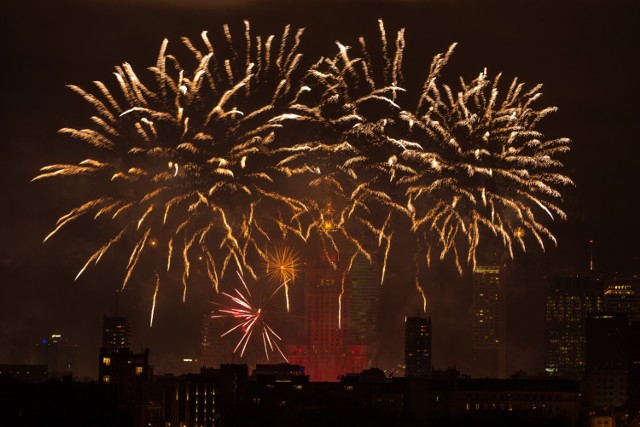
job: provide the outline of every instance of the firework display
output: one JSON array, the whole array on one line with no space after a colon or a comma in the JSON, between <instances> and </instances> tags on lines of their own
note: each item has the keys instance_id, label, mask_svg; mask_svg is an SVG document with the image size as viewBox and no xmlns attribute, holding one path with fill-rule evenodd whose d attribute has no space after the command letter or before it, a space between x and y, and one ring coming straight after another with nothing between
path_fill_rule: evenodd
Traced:
<instances>
[{"instance_id":1,"label":"firework display","mask_svg":"<svg viewBox=\"0 0 640 427\"><path fill-rule=\"evenodd\" d=\"M160 270L179 269L185 299L194 256L202 258L209 282L232 306L219 311L240 321L227 334L241 329L243 334L236 348L243 354L254 330L261 335L266 355L275 349L284 357L276 342L280 337L266 324L262 310L251 304L251 294L242 277L260 278L259 264L283 291L289 312L289 287L297 277L299 260L291 245L316 245L335 270L341 262L347 272L359 253L372 263L375 255L381 259L380 283L384 283L389 255L398 236L415 243L415 260L429 265L434 253L442 260L450 253L461 274L464 264L475 265L478 246L485 233L498 239L513 257L516 245L525 251L525 240L534 240L544 249L544 239L556 240L540 218L563 219L560 188L573 182L563 174L557 155L570 149L568 139L546 139L538 129L539 121L556 109L536 107L541 85L528 88L516 79L503 89L500 74L491 80L485 70L470 81L460 78L458 87L441 83L441 74L456 46L434 57L421 91L406 91L403 74L405 39L401 29L390 43L383 21L378 21L379 38L372 43L360 36L357 50L337 41L337 54L306 63L300 49L303 31L285 27L280 36L254 36L247 21L243 37L235 38L225 25L219 47L203 32L198 42L183 38L189 56L186 61L168 53L168 40L163 41L150 81L137 75L128 63L115 68L116 91L98 81L96 95L71 85L96 111L89 129L63 128L60 132L91 146L96 155L78 163L44 166L36 179L84 175L95 182L96 195L60 218L46 240L74 221L85 216L109 225L114 235L88 258L77 277L114 247L132 242L122 285L124 289L150 247L163 248L163 263L156 263L151 323L160 286ZM246 290L220 291L219 286L230 264L237 270ZM328 253L340 253L345 244L351 248L347 257L338 261ZM416 272L416 289L426 298Z\"/></svg>"},{"instance_id":2,"label":"firework display","mask_svg":"<svg viewBox=\"0 0 640 427\"><path fill-rule=\"evenodd\" d=\"M69 87L81 95L98 113L90 118L94 126L89 129L63 128L60 132L94 146L96 156L76 164L57 164L44 167L34 180L52 177L86 175L94 179L101 194L61 217L45 241L69 223L84 216L112 223L116 230L115 236L91 255L78 276L92 263L97 263L110 248L125 239L134 241L122 287L126 286L141 258L149 246L166 247L166 271L180 264L185 297L191 266L190 261L194 254L204 259L210 281L216 289L229 263L255 277L250 259L252 251L259 260L266 256L262 249L274 228L285 233L296 228L295 215L305 209L302 203L287 196L279 190L284 175L277 168L279 157L286 156L286 149L278 148L277 131L285 121L297 119L286 110L303 89L294 79L301 56L298 50L302 29L293 34L287 26L278 41L273 37L252 39L249 23L246 27L243 49L237 49L228 27L224 27L225 45L215 51L206 32L202 32L203 51L198 50L189 39L182 39L197 64L193 69L184 68L175 56L167 54L168 41L163 42L156 65L150 69L155 78L153 85L143 83L128 63L115 69L120 93L111 92L102 82L95 82L100 95L94 95L75 86Z\"/></svg>"},{"instance_id":3,"label":"firework display","mask_svg":"<svg viewBox=\"0 0 640 427\"><path fill-rule=\"evenodd\" d=\"M540 85L528 89L515 78L502 98L499 88L500 75L490 82L485 71L468 84L462 78L459 91L455 92L446 85L441 88L428 81L415 113L403 112L402 117L407 123L411 137L421 143L428 141L429 151L409 148L402 154L418 173L402 181L408 186L406 193L412 216L412 230L425 238L425 244L430 247L428 234L433 232L440 246L440 258L453 251L457 267L461 272L459 244L466 244L466 254L463 259L475 266L482 226L499 238L512 257L514 243L526 250L524 237L530 234L543 250L545 237L556 243L553 234L537 220L540 215L563 219L567 217L557 203L562 199L558 187L572 184L571 180L559 172L561 164L553 155L569 150L569 140L565 138L545 140L542 134L535 130L537 123L556 108L536 109L532 104L541 96Z\"/></svg>"},{"instance_id":4,"label":"firework display","mask_svg":"<svg viewBox=\"0 0 640 427\"><path fill-rule=\"evenodd\" d=\"M284 287L287 311L290 311L289 291L289 287L299 275L298 267L299 259L293 250L285 246L272 252L267 251L265 265L266 275Z\"/></svg>"},{"instance_id":5,"label":"firework display","mask_svg":"<svg viewBox=\"0 0 640 427\"><path fill-rule=\"evenodd\" d=\"M268 297L262 304L256 305L252 303L252 295L243 277L238 272L238 277L242 284L246 292L244 293L238 288L234 288L231 293L222 292L222 294L228 301L227 305L220 304L223 308L219 309L219 314L213 315L212 318L231 318L235 320L236 324L220 336L223 337L235 333L240 333L240 337L233 351L235 353L240 349L240 357L242 357L253 334L260 337L262 341L265 356L269 361L269 355L276 351L280 354L285 361L287 360L278 343L282 339L272 328L268 323L265 308L270 299ZM281 284L271 295L271 298L282 286Z\"/></svg>"}]
</instances>

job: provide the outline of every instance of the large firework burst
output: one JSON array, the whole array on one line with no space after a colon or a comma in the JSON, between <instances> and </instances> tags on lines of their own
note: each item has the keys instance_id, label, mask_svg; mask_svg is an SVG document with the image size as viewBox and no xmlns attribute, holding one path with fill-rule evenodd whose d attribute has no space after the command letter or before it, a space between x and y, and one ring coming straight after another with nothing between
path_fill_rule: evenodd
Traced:
<instances>
[{"instance_id":1,"label":"large firework burst","mask_svg":"<svg viewBox=\"0 0 640 427\"><path fill-rule=\"evenodd\" d=\"M305 79L314 90L305 93L300 102L292 106L311 124L316 126L317 141L308 142L299 153L286 159L287 163L310 165L308 186L316 191L305 194L303 198L324 245L326 254L329 247L340 253L340 246L349 248L350 265L355 256L362 253L371 263L373 254L381 249L388 254L393 233L391 217L397 212L409 215L405 206L397 203L395 182L402 176L415 172L403 165L401 155L405 149L404 143L391 137L387 131L387 125L400 115L400 106L395 102L399 92L404 90L399 85L402 80L401 64L404 51L404 30L397 33L393 49L389 47L384 24L379 20L381 53L373 61L364 38L359 38L359 49L354 56L350 54L351 48L336 41L338 51L334 57L324 58L312 67ZM338 236L349 243L340 245L335 242Z\"/></svg>"},{"instance_id":2,"label":"large firework burst","mask_svg":"<svg viewBox=\"0 0 640 427\"><path fill-rule=\"evenodd\" d=\"M541 85L528 89L515 78L501 98L500 74L491 82L485 71L468 83L461 77L459 90L439 82L441 72L448 62L456 45L451 45L447 52L434 56L415 108L403 87L404 30L398 31L394 46L390 47L383 22L379 21L379 52L371 53L364 38L359 38L359 52L350 57L350 49L338 42L339 54L312 69L310 74L325 88L323 101L314 112L339 136L322 146L334 164L317 182L335 188L334 193L344 199L340 225L345 225L345 218L353 219L377 237L378 247L384 251L381 280L384 281L387 260L393 235L399 231L403 218L409 218L411 232L416 242L416 288L427 302L419 277L419 258L424 259L428 267L433 252L438 252L441 259L451 252L460 274L464 260L474 266L483 228L498 237L512 257L514 242L524 251L526 237L531 235L544 250L544 237L555 243L555 237L543 224L540 216L565 219L565 214L559 206L561 200L560 187L572 184L571 180L562 174L557 155L568 150L569 139L564 138L545 140L543 134L537 130L539 123L555 107L537 108ZM369 247L363 242L357 247L366 254ZM371 58L382 58L377 66Z\"/></svg>"},{"instance_id":3,"label":"large firework burst","mask_svg":"<svg viewBox=\"0 0 640 427\"><path fill-rule=\"evenodd\" d=\"M59 131L94 147L95 156L75 164L57 164L44 167L34 180L53 177L86 175L95 181L98 195L60 218L55 228L46 240L70 222L87 215L112 224L116 234L90 257L78 276L92 263L97 263L112 246L126 238L134 242L122 287L124 288L150 243L167 247L166 269L181 263L185 294L190 273L190 258L195 251L204 258L210 280L216 288L229 263L234 263L239 270L254 275L249 258L251 253L264 258L259 242L266 241L274 228L286 234L300 225L291 219L305 209L303 204L280 192L281 180L286 176L277 169L278 158L286 155L277 134L284 121L297 119L287 110L304 88L298 84L299 46L302 30L292 34L288 25L280 38L253 36L246 21L246 29L243 42L234 44L228 26L223 27L227 44L215 50L205 31L201 35L202 50L188 39L182 39L192 56L186 62L196 64L192 67L182 65L176 57L167 53L168 41L163 42L156 64L150 70L155 78L149 82L137 75L128 63L115 68L119 91L109 90L105 84L97 81L98 95L73 86L69 87L81 95L97 112L91 117L92 127L85 129L64 128Z\"/></svg>"},{"instance_id":4,"label":"large firework burst","mask_svg":"<svg viewBox=\"0 0 640 427\"><path fill-rule=\"evenodd\" d=\"M551 219L567 217L558 205L561 200L560 187L573 184L571 180L560 172L562 165L555 156L569 149L567 138L547 139L536 129L540 120L553 111L554 107L536 108L535 103L540 97L541 84L525 90L525 85L514 79L503 97L499 88L500 75L490 81L485 70L468 84L461 77L459 90L455 91L443 84L442 89L432 81L428 81L415 114L403 111L402 117L407 122L409 137L419 141L424 149L411 149L403 153L409 164L415 164L416 174L403 180L408 186L406 195L411 206L413 231L425 240L426 246L431 249L430 234L435 234L439 246L440 258L452 251L457 267L461 270L460 258L474 265L483 227L499 238L512 257L515 243L525 252L525 236L530 235L544 250L544 237L556 243L554 236L541 222L540 215Z\"/></svg>"}]
</instances>

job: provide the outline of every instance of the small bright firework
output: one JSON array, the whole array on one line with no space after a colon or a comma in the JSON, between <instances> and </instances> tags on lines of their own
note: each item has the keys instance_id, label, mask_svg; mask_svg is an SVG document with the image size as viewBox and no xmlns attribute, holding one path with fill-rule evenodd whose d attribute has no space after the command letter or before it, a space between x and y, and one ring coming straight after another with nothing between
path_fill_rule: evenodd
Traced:
<instances>
[{"instance_id":1,"label":"small bright firework","mask_svg":"<svg viewBox=\"0 0 640 427\"><path fill-rule=\"evenodd\" d=\"M234 333L239 333L240 337L233 351L234 353L240 350L240 357L243 357L248 344L253 336L259 337L262 341L265 355L268 361L270 353L277 351L285 361L288 361L278 344L282 339L271 327L268 323L266 308L269 301L282 286L278 287L265 302L256 304L254 302L250 291L242 276L239 272L238 275L243 285L245 292L244 294L239 288L235 288L232 293L220 292L229 300L227 305L218 311L222 314L212 315L212 318L229 318L234 319L237 323L231 328L222 334L221 338Z\"/></svg>"},{"instance_id":2,"label":"small bright firework","mask_svg":"<svg viewBox=\"0 0 640 427\"><path fill-rule=\"evenodd\" d=\"M298 268L299 262L299 258L294 250L293 250L288 247L284 246L271 252L267 252L265 267L268 276L281 283L292 282L298 277L299 272Z\"/></svg>"},{"instance_id":3,"label":"small bright firework","mask_svg":"<svg viewBox=\"0 0 640 427\"><path fill-rule=\"evenodd\" d=\"M266 272L268 277L275 281L284 287L287 312L290 312L289 290L289 286L293 284L299 273L298 269L299 259L296 253L291 249L285 246L276 249L272 252L267 252L265 267Z\"/></svg>"}]
</instances>

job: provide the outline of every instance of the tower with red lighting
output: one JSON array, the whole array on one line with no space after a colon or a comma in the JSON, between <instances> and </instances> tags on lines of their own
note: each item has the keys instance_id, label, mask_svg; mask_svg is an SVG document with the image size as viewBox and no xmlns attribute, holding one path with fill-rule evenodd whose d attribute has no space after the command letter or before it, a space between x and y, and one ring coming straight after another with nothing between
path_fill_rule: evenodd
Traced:
<instances>
[{"instance_id":1,"label":"tower with red lighting","mask_svg":"<svg viewBox=\"0 0 640 427\"><path fill-rule=\"evenodd\" d=\"M340 268L334 269L331 264L338 264L337 258L328 260L325 255L307 263L305 270L305 308L306 332L308 344L306 350L306 370L312 381L335 381L344 373L345 327L347 320L344 316L348 311L348 302L346 296L342 291L342 272Z\"/></svg>"}]
</instances>

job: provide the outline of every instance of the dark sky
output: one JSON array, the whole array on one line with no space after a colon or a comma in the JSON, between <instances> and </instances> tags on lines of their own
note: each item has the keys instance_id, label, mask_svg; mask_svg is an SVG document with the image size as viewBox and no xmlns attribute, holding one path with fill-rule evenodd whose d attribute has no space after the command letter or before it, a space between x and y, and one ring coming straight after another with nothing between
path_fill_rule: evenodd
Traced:
<instances>
[{"instance_id":1,"label":"dark sky","mask_svg":"<svg viewBox=\"0 0 640 427\"><path fill-rule=\"evenodd\" d=\"M588 261L587 241L594 238L596 266L605 271L637 272L640 234L637 224L638 161L640 141L637 134L638 66L640 55L639 8L634 1L585 2L527 1L411 1L388 3L357 1L279 3L271 1L100 1L88 6L86 1L12 2L2 12L2 94L1 101L2 239L0 245L0 363L35 361L34 343L57 329L79 344L80 376L95 377L102 313L114 311L114 290L124 274L108 265L99 266L76 283L72 280L101 235L92 227L71 229L46 244L40 244L58 216L76 204L91 189L80 181L28 183L40 166L68 159L71 143L55 134L60 127L85 125L88 114L84 103L64 87L70 82L88 88L92 80L112 81L113 66L128 60L138 71L152 64L163 37L177 47L180 36L197 37L204 28L219 35L223 22L242 32L242 19L251 19L253 29L265 35L280 31L285 23L307 27L303 49L309 56L334 53L334 39L355 45L358 35L374 33L377 18L384 18L389 30L406 27L408 74L423 75L432 56L456 40L460 44L448 68L451 81L459 74L472 78L486 66L491 74L501 71L508 77L518 76L529 84L544 82L544 104L559 106L559 111L543 123L548 136L567 136L573 140L572 152L564 157L568 175L576 181L576 188L566 192L567 222L550 224L560 243L543 255L537 249L520 255L509 266L509 341L511 370L539 371L542 361L542 275L583 271ZM160 371L178 370L174 360L197 352L200 316L207 304L206 290L194 289L186 304L180 304L180 284L166 286L153 328L148 327L151 283L135 279L120 298L120 312L132 318L134 347L151 346L153 362ZM449 264L434 267L429 285L431 314L434 322L435 366L468 366L470 336L470 290L468 273L461 279ZM389 366L401 360L400 328L405 314L415 314L419 302L400 273L393 275L384 289L382 335L391 350L382 355L381 365Z\"/></svg>"}]
</instances>

